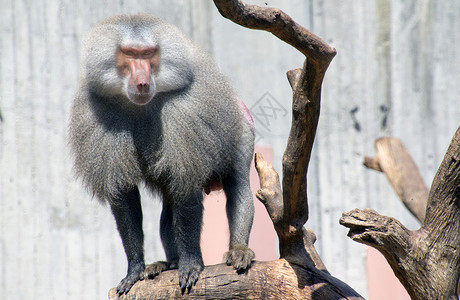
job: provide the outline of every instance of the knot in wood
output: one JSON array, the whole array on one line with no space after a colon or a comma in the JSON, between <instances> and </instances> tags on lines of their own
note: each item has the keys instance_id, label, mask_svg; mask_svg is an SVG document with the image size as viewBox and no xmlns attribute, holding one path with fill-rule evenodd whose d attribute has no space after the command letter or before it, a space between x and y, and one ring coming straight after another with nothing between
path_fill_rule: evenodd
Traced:
<instances>
[{"instance_id":1,"label":"knot in wood","mask_svg":"<svg viewBox=\"0 0 460 300\"><path fill-rule=\"evenodd\" d=\"M293 226L294 225L289 225L289 226L288 230L290 235L296 235L298 231L297 227Z\"/></svg>"}]
</instances>

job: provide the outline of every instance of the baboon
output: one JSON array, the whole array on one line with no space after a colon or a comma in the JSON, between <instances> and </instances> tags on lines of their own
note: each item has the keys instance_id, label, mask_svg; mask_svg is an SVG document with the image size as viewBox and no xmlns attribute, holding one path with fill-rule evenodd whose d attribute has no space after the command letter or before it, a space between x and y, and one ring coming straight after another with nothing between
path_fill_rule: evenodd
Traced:
<instances>
[{"instance_id":1,"label":"baboon","mask_svg":"<svg viewBox=\"0 0 460 300\"><path fill-rule=\"evenodd\" d=\"M117 285L118 294L127 293L136 281L147 275L154 276L167 269L178 268L180 286L183 292L193 286L204 267L200 247L203 206L203 194L219 186L224 190L227 199L226 208L230 231L229 251L224 255L225 262L241 272L249 268L255 253L247 246L254 213L253 200L249 184L249 171L254 145L254 126L247 108L237 97L210 57L188 39L175 27L148 14L114 16L102 21L93 28L84 42L80 84L72 106L69 132L75 171L92 194L102 202L109 203L117 225L128 261L127 276ZM146 271L143 249L142 211L138 187L140 183L161 196L163 206L160 221L160 234L167 261L154 263Z\"/></svg>"}]
</instances>

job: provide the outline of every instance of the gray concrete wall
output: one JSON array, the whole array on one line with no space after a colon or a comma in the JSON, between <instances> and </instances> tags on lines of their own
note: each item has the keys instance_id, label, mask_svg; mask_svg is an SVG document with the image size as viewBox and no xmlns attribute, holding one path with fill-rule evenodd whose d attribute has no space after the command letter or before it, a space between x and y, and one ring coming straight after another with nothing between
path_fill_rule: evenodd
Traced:
<instances>
[{"instance_id":1,"label":"gray concrete wall","mask_svg":"<svg viewBox=\"0 0 460 300\"><path fill-rule=\"evenodd\" d=\"M77 84L80 42L85 32L99 19L113 14L146 11L162 17L178 26L213 55L255 117L259 145L273 147L274 166L279 170L290 124L290 88L285 76L287 70L302 66L304 57L268 33L244 29L221 17L210 0L182 1L161 1L157 0L91 1L0 0L0 287L3 299L105 299L109 288L115 286L125 274L126 264L119 237L108 209L97 204L73 178L66 136L69 107ZM337 223L342 212L358 207L371 207L383 214L394 216L411 228L417 228L417 223L398 201L383 175L364 169L361 165L364 155L372 155L374 138L391 135L401 138L419 166L426 183L430 184L453 134L460 123L460 57L457 52L460 46L460 1L400 0L396 1L372 0L350 1L337 0L249 1L256 4L279 7L338 49L338 54L330 66L324 83L322 112L309 174L310 218L307 224L318 236L317 246L330 272L366 296L365 247L346 238L346 230ZM143 191L146 235L146 258L148 262L163 258L158 232L158 203Z\"/></svg>"}]
</instances>

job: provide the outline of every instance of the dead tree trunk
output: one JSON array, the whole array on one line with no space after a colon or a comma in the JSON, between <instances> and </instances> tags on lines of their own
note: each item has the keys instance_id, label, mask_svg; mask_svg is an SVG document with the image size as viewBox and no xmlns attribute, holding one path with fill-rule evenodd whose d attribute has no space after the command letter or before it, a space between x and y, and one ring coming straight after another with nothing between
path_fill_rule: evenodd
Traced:
<instances>
[{"instance_id":1,"label":"dead tree trunk","mask_svg":"<svg viewBox=\"0 0 460 300\"><path fill-rule=\"evenodd\" d=\"M423 222L422 226L419 230L411 231L406 228L396 219L380 215L371 209L360 210L357 209L343 214L340 223L350 229L349 235L353 240L374 247L384 255L396 275L408 292L412 299L457 299L457 286L460 274L460 127L456 132L434 179L427 200L426 215L423 220L420 213L416 213ZM394 140L378 140L376 144L378 150L376 159L368 159L367 164L372 165L374 169L380 169L386 173L402 200L408 200L413 197L416 203L423 203L426 193L416 172L408 170L413 163L406 159L400 159L409 154L402 154L400 144Z\"/></svg>"},{"instance_id":2,"label":"dead tree trunk","mask_svg":"<svg viewBox=\"0 0 460 300\"><path fill-rule=\"evenodd\" d=\"M109 293L110 299L175 299L179 298L190 299L307 299L363 299L353 289L329 274L314 248L313 244L316 238L313 232L303 227L308 218L308 206L306 190L306 176L320 112L321 86L326 71L336 52L334 48L328 45L318 37L301 26L280 10L249 5L237 0L214 0L215 4L223 16L244 27L269 31L282 40L290 44L308 57L302 69L298 69L288 72L288 78L293 89L292 125L287 147L283 159L283 187L282 192L278 175L271 165L264 161L260 154L256 154L256 167L259 174L261 187L256 196L265 204L279 238L280 260L269 262L255 262L246 274L237 274L233 268L222 264L206 267L189 294L182 295L178 282L177 271L173 270L164 272L152 280L137 281L128 294L118 297L114 288Z\"/></svg>"}]
</instances>

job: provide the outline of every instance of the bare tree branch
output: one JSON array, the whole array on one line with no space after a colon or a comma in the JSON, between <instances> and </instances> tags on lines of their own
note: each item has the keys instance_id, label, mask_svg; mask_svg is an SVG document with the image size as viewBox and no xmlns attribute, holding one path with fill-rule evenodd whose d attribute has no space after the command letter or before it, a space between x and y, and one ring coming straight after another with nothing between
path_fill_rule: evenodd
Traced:
<instances>
[{"instance_id":1,"label":"bare tree branch","mask_svg":"<svg viewBox=\"0 0 460 300\"><path fill-rule=\"evenodd\" d=\"M311 60L315 65L322 66L326 69L328 65L324 66L324 62L330 62L336 53L335 49L327 44L318 37L297 23L289 16L279 9L246 4L238 0L214 0L215 4L222 16L244 27L252 29L263 30L270 32L276 36L281 40L286 42L298 50Z\"/></svg>"},{"instance_id":2,"label":"bare tree branch","mask_svg":"<svg viewBox=\"0 0 460 300\"><path fill-rule=\"evenodd\" d=\"M416 165L407 151L399 139L393 138L380 138L375 141L376 155L373 159L366 157L364 163L365 166L382 172L386 175L398 196L411 213L422 223L424 221L429 190L425 185Z\"/></svg>"},{"instance_id":3,"label":"bare tree branch","mask_svg":"<svg viewBox=\"0 0 460 300\"><path fill-rule=\"evenodd\" d=\"M296 48L308 58L301 72L295 71L296 78L291 80L294 92L292 109L293 117L288 143L283 159L283 192L285 220L290 220L285 229L292 235L299 235L303 226L308 219L308 206L306 188L306 176L312 148L318 122L321 102L321 86L324 75L330 63L336 54L336 50L314 34L295 22L286 14L278 9L268 8L245 4L241 1L235 0L213 0L223 17L225 17L242 26L249 28L269 31L282 40ZM291 243L287 240L280 243Z\"/></svg>"},{"instance_id":4,"label":"bare tree branch","mask_svg":"<svg viewBox=\"0 0 460 300\"><path fill-rule=\"evenodd\" d=\"M334 48L328 45L318 37L296 23L287 15L278 9L266 8L245 4L240 1L224 1L214 0L215 3L222 15L243 26L254 29L261 29L271 32L282 40L292 45L308 57L302 69L297 69L288 72L288 78L293 90L293 117L290 134L283 160L283 190L281 199L281 189L274 180L269 182L269 187L264 187L267 181L263 172L258 168L262 188L259 192L259 198L266 206L272 218L280 240L280 251L281 257L303 265L312 265L319 266L325 270L324 266L311 243L307 248L311 253L305 255L304 233L303 226L308 218L308 206L306 188L306 176L320 111L320 90L325 71L336 52ZM261 161L261 157L256 155L256 166ZM317 258L315 262L311 261L313 257ZM274 170L270 169L270 173L276 173Z\"/></svg>"},{"instance_id":5,"label":"bare tree branch","mask_svg":"<svg viewBox=\"0 0 460 300\"><path fill-rule=\"evenodd\" d=\"M278 228L283 216L283 206L282 195L279 177L277 173L271 164L265 161L260 153L255 153L255 163L256 169L258 173L260 182L260 188L256 194L256 196L264 205L267 210L270 217L276 229Z\"/></svg>"},{"instance_id":6,"label":"bare tree branch","mask_svg":"<svg viewBox=\"0 0 460 300\"><path fill-rule=\"evenodd\" d=\"M246 4L237 0L213 0L223 16L244 27L269 31L282 40L293 46L305 55L307 59L301 72L295 70L288 74L293 91L293 118L287 146L283 159L283 191L285 230L290 235L283 235L287 240L280 241L280 243L292 244L291 237L301 235L302 228L308 218L308 206L306 190L306 174L315 136L320 110L322 80L329 65L337 51L321 39L295 22L286 14L279 9L267 8Z\"/></svg>"},{"instance_id":7,"label":"bare tree branch","mask_svg":"<svg viewBox=\"0 0 460 300\"><path fill-rule=\"evenodd\" d=\"M340 223L350 229L349 236L354 240L375 247L384 255L396 275L408 292L412 299L457 299L457 286L460 274L460 126L456 132L435 177L429 194L425 220L421 228L415 231L411 231L406 228L398 221L393 218L382 216L371 210L355 210L343 214ZM380 165L384 172L386 168L380 159ZM408 184L396 184L398 188L406 186Z\"/></svg>"}]
</instances>

